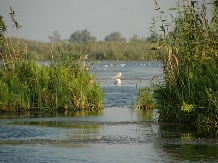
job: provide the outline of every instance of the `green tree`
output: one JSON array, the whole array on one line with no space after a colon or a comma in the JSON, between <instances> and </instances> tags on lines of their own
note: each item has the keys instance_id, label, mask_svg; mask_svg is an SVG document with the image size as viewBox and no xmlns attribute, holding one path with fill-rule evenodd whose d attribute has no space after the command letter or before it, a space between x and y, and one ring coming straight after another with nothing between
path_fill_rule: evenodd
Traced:
<instances>
[{"instance_id":1,"label":"green tree","mask_svg":"<svg viewBox=\"0 0 218 163\"><path fill-rule=\"evenodd\" d=\"M60 35L56 29L54 32L53 30L53 36L48 36L48 38L49 38L51 42L59 42L61 39Z\"/></svg>"},{"instance_id":2,"label":"green tree","mask_svg":"<svg viewBox=\"0 0 218 163\"><path fill-rule=\"evenodd\" d=\"M105 37L105 41L126 41L126 40L123 36L122 38L120 32L112 32L112 33Z\"/></svg>"},{"instance_id":3,"label":"green tree","mask_svg":"<svg viewBox=\"0 0 218 163\"><path fill-rule=\"evenodd\" d=\"M135 42L140 41L140 39L137 34L135 34L130 38L130 42Z\"/></svg>"},{"instance_id":4,"label":"green tree","mask_svg":"<svg viewBox=\"0 0 218 163\"><path fill-rule=\"evenodd\" d=\"M94 41L98 40L95 38L97 37L91 36L90 32L86 29L82 31L76 31L72 34L71 35L69 39L70 42L78 43L82 43L87 42Z\"/></svg>"}]
</instances>

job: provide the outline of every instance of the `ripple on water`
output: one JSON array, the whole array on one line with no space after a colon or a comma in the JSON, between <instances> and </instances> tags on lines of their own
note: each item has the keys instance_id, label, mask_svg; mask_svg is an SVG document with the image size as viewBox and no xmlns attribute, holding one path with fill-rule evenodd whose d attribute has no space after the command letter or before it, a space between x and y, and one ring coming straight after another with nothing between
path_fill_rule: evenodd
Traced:
<instances>
[{"instance_id":1,"label":"ripple on water","mask_svg":"<svg viewBox=\"0 0 218 163\"><path fill-rule=\"evenodd\" d=\"M19 125L2 125L4 126L0 126L0 131L1 131L0 135L0 139L3 140L13 140L28 139L45 138L45 137L56 138L53 136L57 136L59 134L57 130L51 128L48 130L47 128L39 127L41 128L37 127L21 126Z\"/></svg>"},{"instance_id":2,"label":"ripple on water","mask_svg":"<svg viewBox=\"0 0 218 163\"><path fill-rule=\"evenodd\" d=\"M33 162L60 162L69 163L73 162L80 163L100 163L105 162L118 163L130 163L135 162L139 163L150 162L217 162L218 159L217 154L218 149L216 136L214 139L206 137L204 139L192 136L187 136L190 131L181 130L179 133L179 126L173 127L172 131L167 126L166 130L157 124L147 121L151 121L156 117L157 111L149 112L142 112L138 110L132 110L129 107L137 92L138 80L146 80L145 83L150 83L147 79L151 79L154 75L158 75L160 68L155 68L155 63L147 64L146 61L143 65L132 62L130 66L127 62L121 71L120 67L114 67L112 73L106 73L104 69L100 69L102 77L100 80L104 80L102 87L105 91L105 108L102 115L98 116L71 117L35 118L29 119L29 123L25 123L22 125L14 125L13 121L21 121L21 123L28 119L5 120L1 120L0 127L0 162L14 163ZM122 82L121 86L115 86L111 78L118 70L122 72ZM30 122L38 122L44 121L39 125ZM144 86L141 81L139 86Z\"/></svg>"}]
</instances>

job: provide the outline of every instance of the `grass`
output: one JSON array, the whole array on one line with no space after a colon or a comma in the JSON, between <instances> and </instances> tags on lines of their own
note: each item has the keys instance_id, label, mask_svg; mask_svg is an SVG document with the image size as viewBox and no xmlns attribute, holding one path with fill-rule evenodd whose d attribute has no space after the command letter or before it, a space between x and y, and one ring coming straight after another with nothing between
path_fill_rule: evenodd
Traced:
<instances>
[{"instance_id":1,"label":"grass","mask_svg":"<svg viewBox=\"0 0 218 163\"><path fill-rule=\"evenodd\" d=\"M71 56L64 54L68 49L63 47L59 47L61 56L59 58L55 58L51 49L50 53L52 60L51 64L47 66L42 66L35 61L27 58L27 46L22 46L19 39L16 39L17 42L11 41L11 39L7 37L7 28L5 25L2 17L0 17L0 34L1 38L0 43L1 54L0 73L0 112L22 111L34 109L42 110L46 109L59 110L89 110L87 111L95 110L99 110L103 108L103 92L95 81L95 76L90 74L90 66L83 66L83 62L84 62L82 54L79 60L76 60ZM13 15L11 15L17 31L20 26L19 26Z\"/></svg>"},{"instance_id":2,"label":"grass","mask_svg":"<svg viewBox=\"0 0 218 163\"><path fill-rule=\"evenodd\" d=\"M175 8L169 10L177 11L177 17L172 19L171 23L164 21L164 14L155 0L156 8L160 15L159 20L161 23L161 30L163 33L163 39L159 39L156 43L156 49L158 52L158 58L161 62L163 66L163 75L166 85L157 87L154 91L154 98L159 110L160 115L159 117L160 121L170 122L191 123L196 123L204 125L207 124L213 124L217 125L218 119L218 104L218 98L217 93L218 89L218 78L217 73L218 69L217 46L217 33L216 35L218 21L217 12L218 5L214 0L212 4L213 10L213 17L211 23L207 17L208 10L207 12L206 4L199 5L200 1L182 1L178 0ZM154 28L152 32L156 32L156 28Z\"/></svg>"}]
</instances>

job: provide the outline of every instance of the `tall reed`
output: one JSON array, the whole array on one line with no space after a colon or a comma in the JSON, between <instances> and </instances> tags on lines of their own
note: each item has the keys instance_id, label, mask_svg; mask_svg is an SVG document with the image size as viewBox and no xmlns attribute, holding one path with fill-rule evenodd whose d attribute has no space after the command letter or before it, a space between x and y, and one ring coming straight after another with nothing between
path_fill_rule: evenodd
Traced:
<instances>
[{"instance_id":1,"label":"tall reed","mask_svg":"<svg viewBox=\"0 0 218 163\"><path fill-rule=\"evenodd\" d=\"M218 88L218 78L217 73L218 69L217 64L218 66L217 49L216 51L217 43L217 37L216 33L217 29L217 4L213 3L213 22L209 22L207 15L207 9L206 4L199 5L200 1L182 1L178 0L176 7L169 10L177 11L177 17L172 19L172 22L168 23L164 18L164 14L155 0L156 8L160 14L161 30L163 33L163 39L157 41L156 48L158 52L158 59L162 62L163 68L163 75L166 84L157 88L154 93L155 101L157 102L160 114L160 120L171 122L189 122L208 124L217 124L218 120L217 104L218 98L217 94Z\"/></svg>"},{"instance_id":2,"label":"tall reed","mask_svg":"<svg viewBox=\"0 0 218 163\"><path fill-rule=\"evenodd\" d=\"M25 47L18 43L21 41L17 37L17 44L13 44L10 38L7 37L7 29L1 16L0 18L0 34L1 38L0 47L1 61L0 66L0 111L21 111L33 109L51 109L56 110L60 109L65 110L99 110L103 108L103 92L95 81L95 76L91 75L89 69L91 67L82 65L83 60L75 60L73 56L64 54L66 51L71 49L66 48L63 50L58 50L61 54L59 58L53 57L53 51L49 51L53 59L50 65L44 66L39 64L35 61L26 57L27 51L26 45ZM12 20L14 21L16 28L19 28L13 14ZM63 49L65 45L63 45L58 48Z\"/></svg>"}]
</instances>

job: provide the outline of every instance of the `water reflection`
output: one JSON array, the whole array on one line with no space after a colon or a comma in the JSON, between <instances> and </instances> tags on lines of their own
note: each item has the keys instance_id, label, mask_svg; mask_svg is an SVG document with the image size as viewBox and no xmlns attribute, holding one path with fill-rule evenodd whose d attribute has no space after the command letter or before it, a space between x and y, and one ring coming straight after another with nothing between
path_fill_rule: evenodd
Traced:
<instances>
[{"instance_id":1,"label":"water reflection","mask_svg":"<svg viewBox=\"0 0 218 163\"><path fill-rule=\"evenodd\" d=\"M24 117L33 118L41 118L58 117L73 117L90 116L102 116L103 112L103 110L95 111L75 111L71 110L63 111L62 110L58 111L51 110L47 109L48 110L40 111L34 110L26 111L15 113L16 112L6 113L1 113L0 118L0 119L17 118L26 118Z\"/></svg>"},{"instance_id":2,"label":"water reflection","mask_svg":"<svg viewBox=\"0 0 218 163\"><path fill-rule=\"evenodd\" d=\"M178 145L180 144L174 145L176 144L166 144L161 147L165 153L166 152L171 158L171 160L181 161L198 162L215 162L218 160L218 156L217 149L218 151L218 146L214 145L200 145L184 144Z\"/></svg>"},{"instance_id":3,"label":"water reflection","mask_svg":"<svg viewBox=\"0 0 218 163\"><path fill-rule=\"evenodd\" d=\"M201 126L191 125L173 124L160 124L160 132L162 133L161 137L164 138L169 138L173 137L177 138L186 139L192 138L199 139L206 138L210 139L214 139L218 138L218 129L213 127L214 126Z\"/></svg>"},{"instance_id":4,"label":"water reflection","mask_svg":"<svg viewBox=\"0 0 218 163\"><path fill-rule=\"evenodd\" d=\"M209 127L209 126L205 128L202 126L200 127L192 125L170 124L159 124L159 134L160 138L154 143L155 145L156 150L160 150L160 149L169 156L171 160L179 161L200 162L216 162L218 159L218 154L217 152L218 148L217 143L218 145L217 129Z\"/></svg>"}]
</instances>

